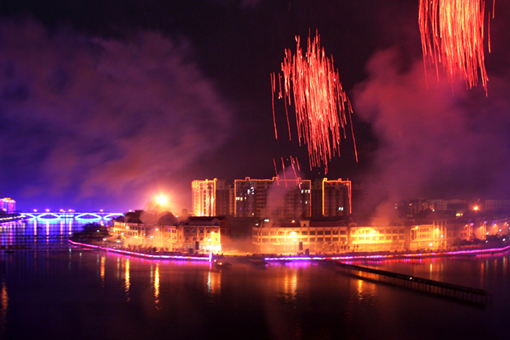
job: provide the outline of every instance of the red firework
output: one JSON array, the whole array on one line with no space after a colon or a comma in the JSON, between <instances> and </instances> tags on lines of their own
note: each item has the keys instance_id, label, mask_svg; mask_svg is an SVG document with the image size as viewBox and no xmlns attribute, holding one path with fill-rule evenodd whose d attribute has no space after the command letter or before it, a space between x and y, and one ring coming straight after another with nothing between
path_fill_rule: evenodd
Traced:
<instances>
[{"instance_id":1,"label":"red firework","mask_svg":"<svg viewBox=\"0 0 510 340\"><path fill-rule=\"evenodd\" d=\"M453 83L456 79L465 79L468 88L476 86L480 78L487 94L488 77L485 66L484 55L484 34L485 0L420 0L419 9L419 23L425 69L428 61L435 64L437 73L439 76L439 64L442 64L443 68L447 75L449 82ZM490 11L487 18L490 29ZM490 53L490 32L488 47ZM492 14L494 15L494 1Z\"/></svg>"},{"instance_id":2,"label":"red firework","mask_svg":"<svg viewBox=\"0 0 510 340\"><path fill-rule=\"evenodd\" d=\"M312 42L308 37L308 47L304 56L300 46L300 37L296 35L297 49L295 56L290 50L285 50L285 58L281 65L283 76L279 75L279 87L278 98L284 98L289 132L289 139L291 139L287 107L294 101L299 145L303 143L307 144L309 157L310 167L318 167L324 164L326 174L328 170L328 162L334 156L340 154L339 147L342 135L346 137L345 131L348 118L351 123L352 108L348 98L343 89L338 76L338 71L334 69L333 60L326 57L324 49L320 47L320 38L318 32ZM273 99L276 92L276 75L274 73L271 77ZM351 127L352 136L354 141L354 135ZM274 104L273 106L273 119L274 117ZM275 123L275 136L277 136ZM357 153L355 148L356 159L357 161ZM281 81L283 78L283 90Z\"/></svg>"}]
</instances>

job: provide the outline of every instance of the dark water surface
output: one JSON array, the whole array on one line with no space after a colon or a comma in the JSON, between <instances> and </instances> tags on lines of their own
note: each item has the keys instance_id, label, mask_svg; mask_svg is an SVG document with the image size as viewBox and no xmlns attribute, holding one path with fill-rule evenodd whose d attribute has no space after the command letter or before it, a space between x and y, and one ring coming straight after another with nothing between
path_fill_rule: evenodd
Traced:
<instances>
[{"instance_id":1,"label":"dark water surface","mask_svg":"<svg viewBox=\"0 0 510 340\"><path fill-rule=\"evenodd\" d=\"M510 339L510 323L509 254L467 258L377 262L363 263L378 268L488 290L493 296L493 304L482 308L393 286L361 280L338 271L333 264L271 264L266 267L259 267L247 262L232 260L232 268L219 270L204 263L150 260L78 248L16 252L10 254L0 251L0 339Z\"/></svg>"}]
</instances>

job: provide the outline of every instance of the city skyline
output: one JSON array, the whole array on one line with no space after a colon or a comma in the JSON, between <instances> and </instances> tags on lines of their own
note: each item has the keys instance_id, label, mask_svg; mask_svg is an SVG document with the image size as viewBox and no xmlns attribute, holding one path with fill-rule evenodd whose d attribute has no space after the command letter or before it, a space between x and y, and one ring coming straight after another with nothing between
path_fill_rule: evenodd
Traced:
<instances>
[{"instance_id":1,"label":"city skyline","mask_svg":"<svg viewBox=\"0 0 510 340\"><path fill-rule=\"evenodd\" d=\"M450 84L441 77L438 83L434 72L424 73L418 21L418 1L403 4L399 1L342 3L298 1L271 3L260 1L217 1L196 3L176 2L169 4L126 2L120 9L115 2L68 4L50 1L44 6L31 1L0 4L0 91L0 142L3 147L0 195L15 199L19 210L67 209L124 211L146 207L154 196L165 193L178 213L183 207L191 211L191 182L196 179L223 178L230 182L245 178L271 178L282 173L282 162L289 168L294 157L299 160L302 179L341 178L368 183L370 204L393 204L396 199L419 197L440 198L508 198L510 103L506 91L510 82L505 16L510 13L510 4L496 2L495 18L491 20L491 54L486 53L488 96L481 84L468 91L463 81ZM326 55L334 58L334 66L353 107L353 127L360 161L355 160L353 140L347 135L340 146L341 156L330 159L327 175L323 167L309 169L306 145L298 146L296 126L290 124L292 138L289 142L284 103L275 99L275 121L280 136L276 140L273 123L270 74L279 72L285 49L295 49L295 35L303 41L317 30Z\"/></svg>"}]
</instances>

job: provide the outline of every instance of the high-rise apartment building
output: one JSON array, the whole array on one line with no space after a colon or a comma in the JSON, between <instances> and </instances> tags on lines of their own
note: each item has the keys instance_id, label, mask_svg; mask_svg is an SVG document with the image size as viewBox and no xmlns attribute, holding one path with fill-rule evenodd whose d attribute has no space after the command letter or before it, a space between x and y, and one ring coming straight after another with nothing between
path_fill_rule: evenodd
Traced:
<instances>
[{"instance_id":1,"label":"high-rise apartment building","mask_svg":"<svg viewBox=\"0 0 510 340\"><path fill-rule=\"evenodd\" d=\"M8 214L12 214L15 213L16 209L16 201L10 198L2 198L4 199L0 199L0 210Z\"/></svg>"},{"instance_id":2,"label":"high-rise apartment building","mask_svg":"<svg viewBox=\"0 0 510 340\"><path fill-rule=\"evenodd\" d=\"M352 184L350 180L342 180L341 178L336 180L329 180L326 178L322 178L322 215L325 217L329 217L346 216L352 214L352 202L351 198L352 188Z\"/></svg>"},{"instance_id":3,"label":"high-rise apartment building","mask_svg":"<svg viewBox=\"0 0 510 340\"><path fill-rule=\"evenodd\" d=\"M274 177L271 179L251 179L248 177L243 180L235 180L234 184L235 196L235 217L277 218L282 219L310 218L311 214L311 183L309 180L293 179L282 179Z\"/></svg>"},{"instance_id":4,"label":"high-rise apartment building","mask_svg":"<svg viewBox=\"0 0 510 340\"><path fill-rule=\"evenodd\" d=\"M224 180L215 179L211 180L206 179L204 180L194 180L192 184L193 216L224 216L232 214L230 202L231 186Z\"/></svg>"}]
</instances>

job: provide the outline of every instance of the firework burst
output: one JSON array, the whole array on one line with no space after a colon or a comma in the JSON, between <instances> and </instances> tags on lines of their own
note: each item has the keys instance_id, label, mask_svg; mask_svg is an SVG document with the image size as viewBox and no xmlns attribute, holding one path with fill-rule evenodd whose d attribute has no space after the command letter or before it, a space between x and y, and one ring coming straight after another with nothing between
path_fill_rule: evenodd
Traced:
<instances>
[{"instance_id":1,"label":"firework burst","mask_svg":"<svg viewBox=\"0 0 510 340\"><path fill-rule=\"evenodd\" d=\"M279 73L278 82L279 86L278 93L278 99L284 99L289 133L289 139L291 139L290 126L288 116L288 108L294 101L299 145L307 143L310 167L318 167L324 165L326 174L328 170L328 162L334 156L340 154L339 146L342 137L347 137L345 132L348 118L351 122L352 107L343 89L338 76L338 71L334 69L333 60L326 57L324 49L320 47L320 38L317 31L316 36L312 42L309 35L307 51L304 55L300 45L300 37L296 35L297 50L294 56L290 49L285 50L285 57L281 65L282 77ZM277 92L276 85L276 75L272 74L271 81L274 101L274 96ZM354 136L351 123L351 129L353 140ZM276 125L275 125L275 135L277 138Z\"/></svg>"},{"instance_id":2,"label":"firework burst","mask_svg":"<svg viewBox=\"0 0 510 340\"><path fill-rule=\"evenodd\" d=\"M484 53L484 34L485 0L420 0L419 9L419 21L425 70L428 62L435 64L436 72L439 78L439 64L441 64L448 77L449 82L453 83L456 79L465 79L468 88L475 87L480 79L487 94L488 75L485 68ZM487 16L490 28L490 11ZM490 53L490 40L488 46ZM494 1L493 3L493 15L494 13Z\"/></svg>"}]
</instances>

